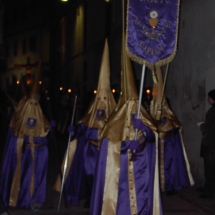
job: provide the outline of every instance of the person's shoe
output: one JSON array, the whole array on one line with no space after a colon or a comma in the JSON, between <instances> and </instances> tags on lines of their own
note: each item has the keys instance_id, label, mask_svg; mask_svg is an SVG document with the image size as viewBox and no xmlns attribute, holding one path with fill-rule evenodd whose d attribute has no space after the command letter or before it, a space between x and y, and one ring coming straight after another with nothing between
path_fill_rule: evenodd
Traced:
<instances>
[{"instance_id":1,"label":"person's shoe","mask_svg":"<svg viewBox=\"0 0 215 215\"><path fill-rule=\"evenodd\" d=\"M202 195L201 193L199 197L203 199L207 199L210 200L214 199L214 196L211 195L209 196L204 193L202 193Z\"/></svg>"}]
</instances>

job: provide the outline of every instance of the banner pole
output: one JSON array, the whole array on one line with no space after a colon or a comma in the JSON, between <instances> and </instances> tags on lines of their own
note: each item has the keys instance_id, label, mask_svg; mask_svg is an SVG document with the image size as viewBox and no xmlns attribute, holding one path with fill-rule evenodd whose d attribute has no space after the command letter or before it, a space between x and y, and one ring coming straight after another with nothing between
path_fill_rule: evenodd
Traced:
<instances>
[{"instance_id":1,"label":"banner pole","mask_svg":"<svg viewBox=\"0 0 215 215\"><path fill-rule=\"evenodd\" d=\"M145 75L145 64L143 64L142 69L141 79L140 86L139 94L138 107L136 118L139 119L140 117L140 112L142 100L143 88L144 81ZM138 133L138 129L135 129L135 140L137 140ZM132 154L135 154L136 152L136 150L132 150Z\"/></svg>"},{"instance_id":2,"label":"banner pole","mask_svg":"<svg viewBox=\"0 0 215 215\"><path fill-rule=\"evenodd\" d=\"M70 147L70 143L72 135L71 131L69 134L69 136L67 148L65 160L64 164L63 173L61 185L60 197L59 200L58 208L58 212L59 214L61 202L62 196L64 185L66 170L67 170L68 160ZM75 112L77 100L77 96L76 94L75 98L73 110L71 122L71 125L73 125Z\"/></svg>"}]
</instances>

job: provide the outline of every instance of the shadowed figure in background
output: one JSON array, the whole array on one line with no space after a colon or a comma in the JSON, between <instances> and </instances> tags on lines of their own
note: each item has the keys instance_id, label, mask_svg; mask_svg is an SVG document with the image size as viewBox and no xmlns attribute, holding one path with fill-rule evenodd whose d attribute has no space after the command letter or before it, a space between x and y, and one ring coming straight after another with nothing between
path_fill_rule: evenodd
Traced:
<instances>
[{"instance_id":1,"label":"shadowed figure in background","mask_svg":"<svg viewBox=\"0 0 215 215\"><path fill-rule=\"evenodd\" d=\"M24 208L29 209L31 208L34 211L38 211L44 204L46 196L46 180L48 160L47 135L51 126L44 116L40 107L39 101L40 97L38 93L39 91L39 85L38 85L41 67L41 62L40 62L29 94L22 98L16 107L10 123L8 133L2 165L1 182L0 191L5 205L7 206Z\"/></svg>"},{"instance_id":2,"label":"shadowed figure in background","mask_svg":"<svg viewBox=\"0 0 215 215\"><path fill-rule=\"evenodd\" d=\"M155 120L159 135L159 139L160 175L160 180L162 191L166 191L168 195L169 194L174 194L176 190L180 190L184 187L189 186L194 184L193 178L190 169L189 161L188 160L185 149L182 136L182 127L177 118L173 113L170 108L164 93L164 85L161 68L158 65L153 72L153 79L154 83L152 92L153 98L150 105L150 112L154 120Z\"/></svg>"},{"instance_id":3,"label":"shadowed figure in background","mask_svg":"<svg viewBox=\"0 0 215 215\"><path fill-rule=\"evenodd\" d=\"M81 199L86 198L85 207L89 207L90 202L91 192L94 180L94 173L97 159L100 147L99 135L105 124L110 114L114 109L116 104L110 87L110 74L109 51L107 39L105 42L102 59L100 70L100 74L98 82L97 91L96 95L93 101L89 107L87 112L82 119L78 124L76 130L74 140L70 142L69 153L68 165L67 167L64 188L67 200L73 205L78 205L80 200ZM53 188L57 191L60 191L61 183L60 175L57 180ZM65 162L65 157L62 166L62 173Z\"/></svg>"},{"instance_id":4,"label":"shadowed figure in background","mask_svg":"<svg viewBox=\"0 0 215 215\"><path fill-rule=\"evenodd\" d=\"M207 111L206 115L205 122L199 122L197 125L199 126L203 136L202 138L200 155L204 160L204 173L205 181L204 185L203 192L204 193L200 194L200 198L209 199L214 199L215 187L215 157L215 89L208 92L208 102L211 106L211 108Z\"/></svg>"}]
</instances>

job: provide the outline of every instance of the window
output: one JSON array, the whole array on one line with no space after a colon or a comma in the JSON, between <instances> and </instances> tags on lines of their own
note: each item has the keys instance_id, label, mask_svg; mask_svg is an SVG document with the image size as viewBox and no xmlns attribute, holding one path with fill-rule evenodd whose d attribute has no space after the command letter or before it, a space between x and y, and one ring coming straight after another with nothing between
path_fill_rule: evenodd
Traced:
<instances>
[{"instance_id":1,"label":"window","mask_svg":"<svg viewBox=\"0 0 215 215\"><path fill-rule=\"evenodd\" d=\"M29 40L29 51L34 52L36 51L36 37L31 37Z\"/></svg>"}]
</instances>

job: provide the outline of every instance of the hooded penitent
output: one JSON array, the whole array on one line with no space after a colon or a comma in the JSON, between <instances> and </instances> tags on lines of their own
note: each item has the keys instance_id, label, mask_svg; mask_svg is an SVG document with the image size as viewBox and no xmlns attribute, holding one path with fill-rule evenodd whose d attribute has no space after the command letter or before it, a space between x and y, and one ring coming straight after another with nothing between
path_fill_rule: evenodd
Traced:
<instances>
[{"instance_id":1,"label":"hooded penitent","mask_svg":"<svg viewBox=\"0 0 215 215\"><path fill-rule=\"evenodd\" d=\"M122 215L142 214L149 215L155 214L159 215L163 213L160 200L158 167L156 149L157 136L156 131L156 127L152 119L145 109L141 106L140 117L139 121L136 118L138 103L138 96L135 85L131 63L130 59L126 55L123 49L122 52L121 87L121 97L114 112L110 116L100 136L101 142L94 183L92 196L91 200L90 215ZM137 137L135 141L135 128L137 127L139 131ZM135 156L132 157L132 150L136 151ZM138 127L137 122L140 123Z\"/></svg>"},{"instance_id":2,"label":"hooded penitent","mask_svg":"<svg viewBox=\"0 0 215 215\"><path fill-rule=\"evenodd\" d=\"M155 119L159 134L159 144L160 152L159 150L160 164L160 170L161 186L163 191L167 191L178 190L184 187L189 185L193 185L193 179L190 170L190 168L185 149L183 142L182 133L181 134L182 127L177 118L173 113L170 108L164 93L164 85L161 68L157 66L153 74L154 85L152 95L153 93L153 100L151 101L150 110L152 117Z\"/></svg>"},{"instance_id":3,"label":"hooded penitent","mask_svg":"<svg viewBox=\"0 0 215 215\"><path fill-rule=\"evenodd\" d=\"M46 177L48 157L47 140L46 136L47 136L50 127L48 122L45 118L40 107L38 91L39 90L38 85L41 67L41 63L40 63L33 82L30 93L21 100L16 107L9 126L7 142L5 147L1 178L1 195L6 206L23 207L28 208L36 203L42 206L45 201L46 191Z\"/></svg>"},{"instance_id":4,"label":"hooded penitent","mask_svg":"<svg viewBox=\"0 0 215 215\"><path fill-rule=\"evenodd\" d=\"M103 52L99 78L98 82L97 91L96 95L87 112L78 125L77 132L75 139L70 143L69 147L69 156L67 169L66 174L66 178L64 188L68 201L72 203L73 205L77 205L81 197L85 197L90 198L91 192L91 188L93 183L94 177L94 171L99 150L100 144L99 139L99 135L105 124L110 114L114 109L116 104L110 87L110 73L109 52L108 43L106 39ZM60 191L61 184L59 176L54 187L55 190ZM64 166L65 161L64 159L63 166ZM80 194L83 193L83 196Z\"/></svg>"}]
</instances>

